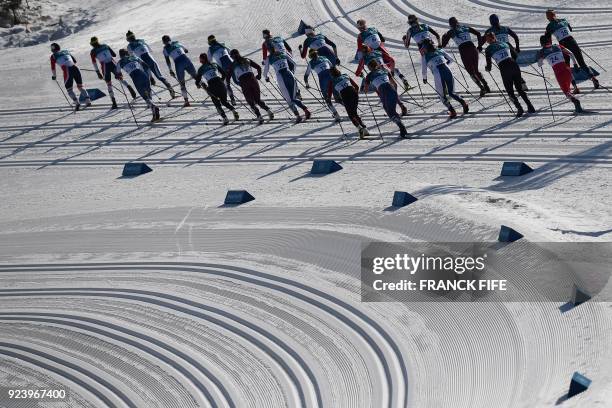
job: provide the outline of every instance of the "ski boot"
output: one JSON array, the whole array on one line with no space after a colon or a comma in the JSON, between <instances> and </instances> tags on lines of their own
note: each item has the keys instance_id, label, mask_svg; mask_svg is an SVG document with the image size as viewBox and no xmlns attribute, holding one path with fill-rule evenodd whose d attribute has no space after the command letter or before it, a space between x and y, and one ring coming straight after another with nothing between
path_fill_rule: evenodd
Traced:
<instances>
[{"instance_id":1,"label":"ski boot","mask_svg":"<svg viewBox=\"0 0 612 408\"><path fill-rule=\"evenodd\" d=\"M457 117L457 114L455 108L451 106L450 105L448 109L449 119L453 119Z\"/></svg>"},{"instance_id":2,"label":"ski boot","mask_svg":"<svg viewBox=\"0 0 612 408\"><path fill-rule=\"evenodd\" d=\"M264 118L260 115L258 115L256 119L257 119L259 125L263 124L264 122Z\"/></svg>"},{"instance_id":3,"label":"ski boot","mask_svg":"<svg viewBox=\"0 0 612 408\"><path fill-rule=\"evenodd\" d=\"M594 88L595 89L599 89L600 85L598 80L596 79L598 78L593 77L592 80Z\"/></svg>"},{"instance_id":4,"label":"ski boot","mask_svg":"<svg viewBox=\"0 0 612 408\"><path fill-rule=\"evenodd\" d=\"M236 104L235 98L233 94L230 94L230 104L233 106L237 105Z\"/></svg>"},{"instance_id":5,"label":"ski boot","mask_svg":"<svg viewBox=\"0 0 612 408\"><path fill-rule=\"evenodd\" d=\"M274 115L271 109L269 109L265 112L267 112L269 120L273 120L274 119Z\"/></svg>"},{"instance_id":6,"label":"ski boot","mask_svg":"<svg viewBox=\"0 0 612 408\"><path fill-rule=\"evenodd\" d=\"M401 113L402 118L403 116L407 116L408 115L408 111L405 105L403 104L400 105Z\"/></svg>"},{"instance_id":7,"label":"ski boot","mask_svg":"<svg viewBox=\"0 0 612 408\"><path fill-rule=\"evenodd\" d=\"M156 84L156 82L154 78L152 77L150 77L150 82L151 86L155 86Z\"/></svg>"},{"instance_id":8,"label":"ski boot","mask_svg":"<svg viewBox=\"0 0 612 408\"><path fill-rule=\"evenodd\" d=\"M530 90L529 89L528 86L524 80L521 80L521 86L522 90L526 92Z\"/></svg>"},{"instance_id":9,"label":"ski boot","mask_svg":"<svg viewBox=\"0 0 612 408\"><path fill-rule=\"evenodd\" d=\"M86 109L87 107L91 107L92 105L91 99L89 98L88 97L85 101L85 105Z\"/></svg>"},{"instance_id":10,"label":"ski boot","mask_svg":"<svg viewBox=\"0 0 612 408\"><path fill-rule=\"evenodd\" d=\"M518 118L522 117L524 113L524 111L521 105L518 102L516 103L515 104L517 110L516 115L517 119Z\"/></svg>"},{"instance_id":11,"label":"ski boot","mask_svg":"<svg viewBox=\"0 0 612 408\"><path fill-rule=\"evenodd\" d=\"M236 121L239 120L239 113L235 110L232 111L232 113L235 121L236 119Z\"/></svg>"},{"instance_id":12,"label":"ski boot","mask_svg":"<svg viewBox=\"0 0 612 408\"><path fill-rule=\"evenodd\" d=\"M156 121L160 120L161 119L160 112L159 108L156 105L154 108L154 117Z\"/></svg>"},{"instance_id":13,"label":"ski boot","mask_svg":"<svg viewBox=\"0 0 612 408\"><path fill-rule=\"evenodd\" d=\"M222 121L224 126L229 124L229 119L226 117L228 116L222 115Z\"/></svg>"},{"instance_id":14,"label":"ski boot","mask_svg":"<svg viewBox=\"0 0 612 408\"><path fill-rule=\"evenodd\" d=\"M400 131L400 138L406 139L410 137L403 123L399 122L398 124Z\"/></svg>"},{"instance_id":15,"label":"ski boot","mask_svg":"<svg viewBox=\"0 0 612 408\"><path fill-rule=\"evenodd\" d=\"M469 107L466 101L465 100L461 100L461 104L463 109L463 114L465 114L469 113Z\"/></svg>"},{"instance_id":16,"label":"ski boot","mask_svg":"<svg viewBox=\"0 0 612 408\"><path fill-rule=\"evenodd\" d=\"M404 87L406 91L410 89L410 86L406 78L404 77L401 78L401 79Z\"/></svg>"},{"instance_id":17,"label":"ski boot","mask_svg":"<svg viewBox=\"0 0 612 408\"><path fill-rule=\"evenodd\" d=\"M366 138L366 137L370 136L368 129L365 127L360 127L359 130L359 138L362 139Z\"/></svg>"},{"instance_id":18,"label":"ski boot","mask_svg":"<svg viewBox=\"0 0 612 408\"><path fill-rule=\"evenodd\" d=\"M189 107L191 106L189 100L187 99L185 99L185 101L183 105L183 107Z\"/></svg>"},{"instance_id":19,"label":"ski boot","mask_svg":"<svg viewBox=\"0 0 612 408\"><path fill-rule=\"evenodd\" d=\"M533 105L529 102L527 102L527 109L528 113L532 114L536 112L536 111Z\"/></svg>"},{"instance_id":20,"label":"ski boot","mask_svg":"<svg viewBox=\"0 0 612 408\"><path fill-rule=\"evenodd\" d=\"M307 120L311 118L311 112L307 109L305 109L304 112L304 120Z\"/></svg>"},{"instance_id":21,"label":"ski boot","mask_svg":"<svg viewBox=\"0 0 612 408\"><path fill-rule=\"evenodd\" d=\"M296 114L296 118L294 123L297 124L301 123L302 121L302 117L298 114L300 113Z\"/></svg>"},{"instance_id":22,"label":"ski boot","mask_svg":"<svg viewBox=\"0 0 612 408\"><path fill-rule=\"evenodd\" d=\"M338 112L336 111L334 111L333 114L334 119L336 122L340 122L341 120L341 118Z\"/></svg>"},{"instance_id":23,"label":"ski boot","mask_svg":"<svg viewBox=\"0 0 612 408\"><path fill-rule=\"evenodd\" d=\"M116 100L113 96L111 99L112 102L111 109L118 109L117 102L116 104Z\"/></svg>"},{"instance_id":24,"label":"ski boot","mask_svg":"<svg viewBox=\"0 0 612 408\"><path fill-rule=\"evenodd\" d=\"M580 105L580 101L577 99L576 98L572 99L572 101L574 104L574 112L577 113L583 113L584 111L584 109L582 109L582 105Z\"/></svg>"},{"instance_id":25,"label":"ski boot","mask_svg":"<svg viewBox=\"0 0 612 408\"><path fill-rule=\"evenodd\" d=\"M74 112L78 112L80 109L80 103L78 102L76 102L74 108Z\"/></svg>"},{"instance_id":26,"label":"ski boot","mask_svg":"<svg viewBox=\"0 0 612 408\"><path fill-rule=\"evenodd\" d=\"M486 89L483 87L481 87L480 90L480 97L484 97L486 94Z\"/></svg>"}]
</instances>

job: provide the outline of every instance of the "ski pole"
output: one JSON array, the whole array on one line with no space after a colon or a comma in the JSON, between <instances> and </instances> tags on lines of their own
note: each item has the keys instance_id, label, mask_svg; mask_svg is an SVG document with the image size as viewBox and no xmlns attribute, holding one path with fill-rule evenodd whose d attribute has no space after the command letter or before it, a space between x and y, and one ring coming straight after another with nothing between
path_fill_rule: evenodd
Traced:
<instances>
[{"instance_id":1,"label":"ski pole","mask_svg":"<svg viewBox=\"0 0 612 408\"><path fill-rule=\"evenodd\" d=\"M492 79L500 93L508 105L512 113L514 114L514 111L508 100L505 95L502 91L497 82L490 71L488 71Z\"/></svg>"},{"instance_id":2,"label":"ski pole","mask_svg":"<svg viewBox=\"0 0 612 408\"><path fill-rule=\"evenodd\" d=\"M418 77L413 59L411 54L410 49L408 49L408 53L411 61L411 63L415 77L415 79L417 82L418 87L422 97L423 102L425 102L424 95L422 91L420 83Z\"/></svg>"},{"instance_id":3,"label":"ski pole","mask_svg":"<svg viewBox=\"0 0 612 408\"><path fill-rule=\"evenodd\" d=\"M555 119L554 112L551 101L549 92L548 91L548 87L547 82L544 77L544 74L543 69L541 66L540 69L542 72L542 77L544 78L544 82L549 103L551 111L552 116L553 118L553 122L557 121Z\"/></svg>"},{"instance_id":4,"label":"ski pole","mask_svg":"<svg viewBox=\"0 0 612 408\"><path fill-rule=\"evenodd\" d=\"M123 93L127 102L129 108L133 117L135 123L138 128L139 126L139 125L137 121L133 110L132 107L129 102L127 95L126 96L125 91L123 88L123 83L120 81L121 88L123 89Z\"/></svg>"},{"instance_id":5,"label":"ski pole","mask_svg":"<svg viewBox=\"0 0 612 408\"><path fill-rule=\"evenodd\" d=\"M478 97L477 99L460 81L457 81L465 90L473 99L474 100L478 103L485 109L488 109L481 103ZM453 79L456 80L456 79L453 75Z\"/></svg>"},{"instance_id":6,"label":"ski pole","mask_svg":"<svg viewBox=\"0 0 612 408\"><path fill-rule=\"evenodd\" d=\"M281 102L277 96L267 87L266 82L265 80L264 82L262 82L262 83L266 89L275 100L276 100L280 107L284 109L290 116L290 117L294 116L292 114L285 105L286 104L281 103ZM276 90L280 96L281 95L282 95L280 91L271 81L267 81L272 86L272 88Z\"/></svg>"},{"instance_id":7,"label":"ski pole","mask_svg":"<svg viewBox=\"0 0 612 408\"><path fill-rule=\"evenodd\" d=\"M237 99L241 106L245 108L247 110L254 116L256 116L254 112L243 102L239 99ZM233 88L232 84L230 82L229 84L230 88ZM235 99L236 101L236 98Z\"/></svg>"},{"instance_id":8,"label":"ski pole","mask_svg":"<svg viewBox=\"0 0 612 408\"><path fill-rule=\"evenodd\" d=\"M339 116L338 121L338 123L340 128L343 135L343 140L345 140L345 142L348 138L344 130L341 122L342 122L341 118ZM315 80L316 88L317 86L318 91L322 94L318 81ZM326 104L326 106L332 115L334 117L331 107ZM338 116L340 115L336 112L338 115Z\"/></svg>"},{"instance_id":9,"label":"ski pole","mask_svg":"<svg viewBox=\"0 0 612 408\"><path fill-rule=\"evenodd\" d=\"M74 111L74 109L71 102L69 100L67 96L59 84L59 83L56 78L54 81L57 85L60 90L60 91L64 97L71 109Z\"/></svg>"},{"instance_id":10,"label":"ski pole","mask_svg":"<svg viewBox=\"0 0 612 408\"><path fill-rule=\"evenodd\" d=\"M468 84L468 86L463 86L463 83L462 85L466 90L467 91L469 84L462 70L460 68L459 70L465 83ZM449 49L452 55L455 62L456 63L458 64L456 56L453 50Z\"/></svg>"},{"instance_id":11,"label":"ski pole","mask_svg":"<svg viewBox=\"0 0 612 408\"><path fill-rule=\"evenodd\" d=\"M582 49L581 48L582 53L588 57L591 60L600 68L605 72L607 72L607 70L602 66L587 53Z\"/></svg>"},{"instance_id":12,"label":"ski pole","mask_svg":"<svg viewBox=\"0 0 612 408\"><path fill-rule=\"evenodd\" d=\"M366 101L369 106L373 117L381 139L384 143L384 139L377 120L373 109L371 104L370 103L367 90L365 90Z\"/></svg>"}]
</instances>

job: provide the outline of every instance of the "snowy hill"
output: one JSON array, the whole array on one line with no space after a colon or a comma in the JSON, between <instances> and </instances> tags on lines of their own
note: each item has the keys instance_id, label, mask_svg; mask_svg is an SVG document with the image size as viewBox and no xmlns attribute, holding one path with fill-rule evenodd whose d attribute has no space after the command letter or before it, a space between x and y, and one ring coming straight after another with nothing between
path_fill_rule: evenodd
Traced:
<instances>
[{"instance_id":1,"label":"snowy hill","mask_svg":"<svg viewBox=\"0 0 612 408\"><path fill-rule=\"evenodd\" d=\"M136 124L122 94L119 111L110 111L107 97L82 112L72 113L49 72L49 41L37 45L0 50L2 86L0 97L0 235L0 386L53 385L71 390L70 407L509 407L551 407L561 401L575 370L594 380L589 391L562 403L561 407L606 407L612 399L612 320L609 303L592 301L563 314L554 302L512 303L360 303L360 247L367 241L495 241L501 224L520 230L527 241L609 242L612 237L612 138L610 92L582 83L581 104L597 114L577 116L558 88L550 89L554 122L543 80L535 75L525 75L537 113L516 120L498 92L477 101L463 90L473 112L451 121L432 89L423 84L403 96L410 111L404 122L414 137L402 141L372 93L373 111L362 101L363 117L375 138L361 141L346 116L340 127L309 92L301 90L314 118L296 126L273 87L262 82L263 97L277 114L274 120L258 127L249 111L240 105L240 120L223 127L209 98L190 81L187 86L196 103L183 109L177 101L161 106L163 122L148 126L149 113L141 99L135 103ZM95 35L115 49L124 48L127 29L148 41L165 74L160 37L166 33L186 45L195 64L210 34L260 63L262 28L287 38L294 51L304 38L295 33L302 19L337 43L342 66L354 69L356 21L364 17L387 37L388 48L413 86L417 84L409 55L401 43L411 12L442 34L451 15L483 31L494 12L520 36L522 49L534 49L546 24L544 12L551 4L542 1L338 0L329 1L111 0L61 2L61 7L88 11L80 30L59 40L76 57L88 88L106 88L91 70L89 38ZM561 17L569 18L585 51L607 69L612 59L612 7L607 0L553 3ZM344 170L324 177L307 176L314 158L336 159ZM256 200L236 208L221 207L228 189L247 189ZM518 178L499 177L503 161L524 161L536 171ZM419 201L399 211L386 211L395 190L410 191ZM145 161L154 172L132 179L120 178L124 162ZM454 66L452 74L476 95L477 87ZM600 70L602 85L612 84L610 73ZM413 47L411 52L420 78L420 62ZM549 82L556 84L551 68L544 66ZM298 78L304 75L304 61L299 59ZM168 93L162 90L156 95L165 102Z\"/></svg>"}]
</instances>

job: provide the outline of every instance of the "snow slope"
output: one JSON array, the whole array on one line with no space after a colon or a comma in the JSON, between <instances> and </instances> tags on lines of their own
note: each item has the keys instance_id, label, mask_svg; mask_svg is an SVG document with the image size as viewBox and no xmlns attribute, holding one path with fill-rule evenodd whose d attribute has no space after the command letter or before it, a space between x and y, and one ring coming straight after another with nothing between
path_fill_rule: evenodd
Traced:
<instances>
[{"instance_id":1,"label":"snow slope","mask_svg":"<svg viewBox=\"0 0 612 408\"><path fill-rule=\"evenodd\" d=\"M240 107L241 121L222 128L209 100L190 108L162 107L162 124L135 127L129 108L110 113L105 99L77 115L70 112L49 75L47 43L25 48L0 51L3 82L0 98L0 237L0 384L58 384L71 390L70 407L208 407L554 407L604 407L610 405L612 318L608 302L590 302L562 315L555 303L540 302L513 304L363 303L359 302L359 250L364 241L495 241L501 223L516 228L530 241L610 241L612 234L610 171L612 166L609 92L583 87L582 105L599 113L576 117L558 90L550 93L556 116L553 123L544 86L539 77L526 76L538 115L514 120L501 97L492 95L470 105L474 114L449 122L430 88L409 93L426 109L413 107L404 121L415 136L399 142L394 125L384 120L381 106L373 106L384 140L358 141L348 120L339 127L309 93L303 94L315 117L306 123L294 126L270 87L263 92L278 117L270 123L256 127L246 109ZM464 0L450 4L439 0L177 1L71 2L96 16L90 25L60 42L73 51L82 68L89 68L88 41L93 34L118 49L128 28L151 43L161 63L161 34L182 40L194 56L204 51L209 33L258 60L262 28L291 38L301 19L317 26L338 44L343 65L349 66L355 50L355 21L364 16L387 36L390 48L411 83L416 84L407 52L400 47L407 13L416 13L440 32L451 14L480 28L495 11L520 34L524 49L535 44L545 23L543 12L550 4L537 1L503 2ZM610 2L592 0L578 6L571 2L555 4L576 28L576 36L589 55L608 66L612 35ZM306 176L314 157L335 158L344 170L322 178ZM537 171L518 179L498 178L503 160L524 160ZM580 371L594 381L588 392L563 402L572 372ZM219 207L228 189L247 188L257 200L237 208ZM119 179L123 162L146 161L155 171L134 179ZM394 190L410 191L420 201L400 211L387 211ZM136 104L136 118L142 126L149 116L142 102ZM373 135L378 134L369 107L361 105ZM87 86L104 88L104 84L86 71ZM205 96L190 83L189 92L200 102ZM607 85L611 77L604 71L600 80ZM302 38L288 39L296 49Z\"/></svg>"}]
</instances>

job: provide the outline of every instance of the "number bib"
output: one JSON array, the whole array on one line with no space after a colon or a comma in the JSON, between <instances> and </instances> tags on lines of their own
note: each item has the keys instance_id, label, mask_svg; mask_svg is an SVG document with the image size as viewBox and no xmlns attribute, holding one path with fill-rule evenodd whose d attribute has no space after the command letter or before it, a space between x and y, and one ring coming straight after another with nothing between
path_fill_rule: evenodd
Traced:
<instances>
[{"instance_id":1,"label":"number bib","mask_svg":"<svg viewBox=\"0 0 612 408\"><path fill-rule=\"evenodd\" d=\"M326 61L322 61L324 62L317 63L313 68L314 71L318 74L320 74L330 68Z\"/></svg>"},{"instance_id":2,"label":"number bib","mask_svg":"<svg viewBox=\"0 0 612 408\"><path fill-rule=\"evenodd\" d=\"M57 64L63 67L70 67L74 66L74 63L69 53L68 52L62 53L64 52L56 54L55 55L55 59Z\"/></svg>"},{"instance_id":3,"label":"number bib","mask_svg":"<svg viewBox=\"0 0 612 408\"><path fill-rule=\"evenodd\" d=\"M244 66L240 65L236 65L234 69L234 72L236 76L236 78L239 78L244 75L248 73L253 73L252 69L251 69L250 65Z\"/></svg>"},{"instance_id":4,"label":"number bib","mask_svg":"<svg viewBox=\"0 0 612 408\"><path fill-rule=\"evenodd\" d=\"M372 85L378 90L384 83L388 83L390 82L387 76L385 75L381 75L372 80Z\"/></svg>"},{"instance_id":5,"label":"number bib","mask_svg":"<svg viewBox=\"0 0 612 408\"><path fill-rule=\"evenodd\" d=\"M498 42L507 43L509 43L509 38L508 34L504 33L496 33L496 38Z\"/></svg>"},{"instance_id":6,"label":"number bib","mask_svg":"<svg viewBox=\"0 0 612 408\"><path fill-rule=\"evenodd\" d=\"M280 59L272 63L272 65L276 71L279 71L283 69L289 69L289 67L286 59Z\"/></svg>"},{"instance_id":7,"label":"number bib","mask_svg":"<svg viewBox=\"0 0 612 408\"><path fill-rule=\"evenodd\" d=\"M98 59L100 63L106 63L111 62L113 58L112 55L108 49L104 49L96 54L96 58Z\"/></svg>"},{"instance_id":8,"label":"number bib","mask_svg":"<svg viewBox=\"0 0 612 408\"><path fill-rule=\"evenodd\" d=\"M418 43L416 44L420 44L425 40L429 38L430 38L429 32L427 31L422 31L413 35L414 40Z\"/></svg>"},{"instance_id":9,"label":"number bib","mask_svg":"<svg viewBox=\"0 0 612 408\"><path fill-rule=\"evenodd\" d=\"M446 60L445 59L442 55L437 55L428 61L428 64L429 68L433 70L435 68L440 65L445 64Z\"/></svg>"},{"instance_id":10,"label":"number bib","mask_svg":"<svg viewBox=\"0 0 612 408\"><path fill-rule=\"evenodd\" d=\"M129 74L137 70L143 70L141 64L137 61L131 61L123 66L122 68Z\"/></svg>"},{"instance_id":11,"label":"number bib","mask_svg":"<svg viewBox=\"0 0 612 408\"><path fill-rule=\"evenodd\" d=\"M510 49L506 48L504 48L499 50L492 55L492 57L495 61L495 62L499 64L501 62L507 59L511 58L511 54Z\"/></svg>"},{"instance_id":12,"label":"number bib","mask_svg":"<svg viewBox=\"0 0 612 408\"><path fill-rule=\"evenodd\" d=\"M571 34L568 28L564 26L562 27L561 27L554 32L554 36L556 37L558 41L560 41L570 36L571 36Z\"/></svg>"},{"instance_id":13,"label":"number bib","mask_svg":"<svg viewBox=\"0 0 612 408\"><path fill-rule=\"evenodd\" d=\"M334 89L338 92L340 92L345 89L352 85L351 84L348 78L342 78L340 81L335 84Z\"/></svg>"},{"instance_id":14,"label":"number bib","mask_svg":"<svg viewBox=\"0 0 612 408\"><path fill-rule=\"evenodd\" d=\"M453 38L454 41L457 46L459 46L467 42L471 42L471 39L469 31L463 31L461 32L456 32L455 36Z\"/></svg>"},{"instance_id":15,"label":"number bib","mask_svg":"<svg viewBox=\"0 0 612 408\"><path fill-rule=\"evenodd\" d=\"M325 42L324 39L319 38L311 42L309 47L313 49L317 50L325 46Z\"/></svg>"},{"instance_id":16,"label":"number bib","mask_svg":"<svg viewBox=\"0 0 612 408\"><path fill-rule=\"evenodd\" d=\"M144 45L145 44L139 43L136 44L138 45L131 47L130 47L134 55L138 56L139 57L143 55L144 54L148 53L148 51Z\"/></svg>"},{"instance_id":17,"label":"number bib","mask_svg":"<svg viewBox=\"0 0 612 408\"><path fill-rule=\"evenodd\" d=\"M553 52L546 56L546 58L550 65L553 66L560 63L565 63L565 60L562 52L560 51L558 52Z\"/></svg>"},{"instance_id":18,"label":"number bib","mask_svg":"<svg viewBox=\"0 0 612 408\"><path fill-rule=\"evenodd\" d=\"M215 78L219 78L220 76L217 71L217 69L212 69L212 68L205 71L204 71L203 75L207 82Z\"/></svg>"},{"instance_id":19,"label":"number bib","mask_svg":"<svg viewBox=\"0 0 612 408\"><path fill-rule=\"evenodd\" d=\"M365 44L369 47L374 50L380 48L381 44L380 40L377 34L372 34L363 40L364 44Z\"/></svg>"}]
</instances>

